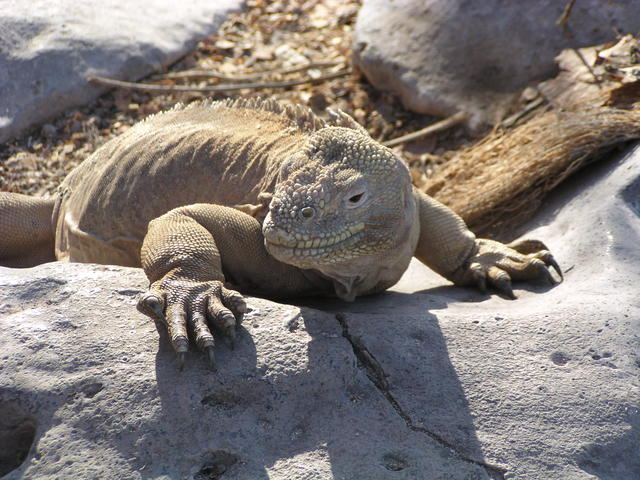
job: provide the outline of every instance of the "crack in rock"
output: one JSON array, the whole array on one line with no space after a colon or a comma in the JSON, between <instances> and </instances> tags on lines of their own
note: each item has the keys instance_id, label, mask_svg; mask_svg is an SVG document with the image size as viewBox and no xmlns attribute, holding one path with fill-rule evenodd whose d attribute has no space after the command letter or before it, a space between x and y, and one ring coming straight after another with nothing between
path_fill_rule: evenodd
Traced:
<instances>
[{"instance_id":1,"label":"crack in rock","mask_svg":"<svg viewBox=\"0 0 640 480\"><path fill-rule=\"evenodd\" d=\"M387 375L381 365L369 351L363 343L361 339L350 334L348 327L346 316L341 313L337 313L335 317L342 329L342 335L351 345L354 353L360 363L363 367L368 377L389 403L400 417L402 418L409 429L425 434L441 445L451 450L459 459L479 466L485 469L492 480L504 480L506 472L503 468L478 460L471 458L465 456L458 451L455 446L438 434L429 430L423 426L415 425L410 417L403 409L389 390L389 385L387 379Z\"/></svg>"}]
</instances>

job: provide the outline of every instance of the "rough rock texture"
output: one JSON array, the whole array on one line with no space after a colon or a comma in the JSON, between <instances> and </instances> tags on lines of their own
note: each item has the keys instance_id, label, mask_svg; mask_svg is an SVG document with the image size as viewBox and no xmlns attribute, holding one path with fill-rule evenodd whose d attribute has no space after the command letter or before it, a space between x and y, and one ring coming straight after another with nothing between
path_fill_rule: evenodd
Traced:
<instances>
[{"instance_id":1,"label":"rough rock texture","mask_svg":"<svg viewBox=\"0 0 640 480\"><path fill-rule=\"evenodd\" d=\"M358 367L351 347L334 315L253 299L248 302L253 308L234 352L222 345L218 349L218 373L209 372L202 357L192 354L182 374L176 370L175 356L164 335L159 343L155 326L135 310L135 298L146 284L140 270L75 264L51 264L27 271L1 269L1 329L0 418L19 408L22 412L22 424L31 420L36 425L35 442L24 465L5 478L103 478L107 479L178 478L209 479L224 471L224 479L392 478L393 472L403 471L404 478L446 478L447 472L457 471L469 478L488 478L482 466L460 459L455 453L419 432L411 431ZM17 437L16 429L0 429L0 445L4 439Z\"/></svg>"},{"instance_id":2,"label":"rough rock texture","mask_svg":"<svg viewBox=\"0 0 640 480\"><path fill-rule=\"evenodd\" d=\"M354 40L354 61L376 87L392 91L400 96L406 107L417 112L445 116L462 109L471 113L470 126L474 128L496 122L514 95L531 82L551 77L555 71L554 58L563 48L592 45L614 40L617 32L635 33L640 29L639 0L609 2L605 0L583 0L575 2L565 30L556 24L568 2L555 0L507 2L500 0L479 1L459 0L365 0L358 16Z\"/></svg>"},{"instance_id":3,"label":"rough rock texture","mask_svg":"<svg viewBox=\"0 0 640 480\"><path fill-rule=\"evenodd\" d=\"M147 283L139 270L103 266L50 264L27 270L0 269L0 446L13 447L0 458L0 473L15 467L21 456L27 460L5 478L382 479L608 479L637 478L640 471L640 311L636 293L640 278L640 147L633 154L603 162L568 185L530 225L532 236L545 239L567 271L564 284L516 290L521 299L510 301L450 286L416 264L391 292L350 304L317 300L300 308L249 298L253 311L245 321L235 352L218 346L218 373L209 372L202 357L192 353L180 375L164 335L159 339L154 326L134 309L135 298Z\"/></svg>"},{"instance_id":4,"label":"rough rock texture","mask_svg":"<svg viewBox=\"0 0 640 480\"><path fill-rule=\"evenodd\" d=\"M116 0L89 1L63 0L52 2L45 0L20 1L4 0L0 2L0 143L7 140L70 108L80 106L96 97L106 89L89 84L85 77L92 75L134 80L172 63L194 48L197 41L215 32L229 12L241 9L242 0L188 0L179 4L165 0L147 0L135 2L123 2Z\"/></svg>"}]
</instances>

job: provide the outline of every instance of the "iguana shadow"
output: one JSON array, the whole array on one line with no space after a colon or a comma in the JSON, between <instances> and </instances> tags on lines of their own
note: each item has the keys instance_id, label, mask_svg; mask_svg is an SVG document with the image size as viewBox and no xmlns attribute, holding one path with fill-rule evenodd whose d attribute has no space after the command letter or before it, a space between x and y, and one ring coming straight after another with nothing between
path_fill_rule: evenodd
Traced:
<instances>
[{"instance_id":1,"label":"iguana shadow","mask_svg":"<svg viewBox=\"0 0 640 480\"><path fill-rule=\"evenodd\" d=\"M311 303L314 307L340 315L346 328L344 332L356 349L366 349L365 360L372 357L385 381L381 386L379 381L375 388L393 412L407 424L408 429L419 433L424 442L423 448L434 451L435 445L441 447L459 462L484 468L489 478L500 478L499 468L486 464L465 393L454 364L449 342L440 326L437 310L446 309L449 302L477 302L489 297L476 292L451 286L442 286L410 294L390 291L380 295L365 298L353 303L334 301L320 305L316 299ZM399 448L392 454L407 471L405 476L391 476L398 466L398 461L389 463L389 453L378 458L378 463L388 471L380 478L430 478L412 475L409 467L418 465L419 460ZM330 454L334 478L349 478L350 459L347 453L337 449ZM453 478L466 478L460 470L456 475L455 466L451 471ZM322 354L310 349L310 355Z\"/></svg>"},{"instance_id":2,"label":"iguana shadow","mask_svg":"<svg viewBox=\"0 0 640 480\"><path fill-rule=\"evenodd\" d=\"M218 373L207 370L202 357L191 355L183 372L177 372L175 359L162 328L156 360L156 373L161 410L156 425L147 428L162 433L147 440L143 450L165 452L169 441L174 453L170 458L152 458L144 478L167 475L171 478L189 473L194 478L218 478L207 474L226 472L224 478L266 479L275 474L289 478L288 464L322 478L423 478L434 465L445 462L454 472L463 467L483 471L484 459L466 398L437 318L430 310L441 308L441 295L435 304L432 296L389 293L350 303L315 299L299 303L300 315L292 321L284 319L259 320L269 323L269 328L280 328L280 344L273 348L287 348L287 336L308 335L305 367L263 364L256 351L272 347L255 344L264 340L243 330L235 351L218 347ZM363 348L375 359L388 386L374 377L358 349ZM343 325L335 318L338 312L343 314ZM293 342L290 348L300 348L300 343Z\"/></svg>"}]
</instances>

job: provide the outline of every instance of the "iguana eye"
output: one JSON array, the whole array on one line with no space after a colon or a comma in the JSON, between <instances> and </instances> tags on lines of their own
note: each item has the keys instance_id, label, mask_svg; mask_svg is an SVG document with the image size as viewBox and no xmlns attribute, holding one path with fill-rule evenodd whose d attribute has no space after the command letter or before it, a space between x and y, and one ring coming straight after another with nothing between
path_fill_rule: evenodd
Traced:
<instances>
[{"instance_id":1,"label":"iguana eye","mask_svg":"<svg viewBox=\"0 0 640 480\"><path fill-rule=\"evenodd\" d=\"M346 198L346 206L349 208L354 208L359 206L363 204L367 197L366 191L359 191L351 194Z\"/></svg>"}]
</instances>

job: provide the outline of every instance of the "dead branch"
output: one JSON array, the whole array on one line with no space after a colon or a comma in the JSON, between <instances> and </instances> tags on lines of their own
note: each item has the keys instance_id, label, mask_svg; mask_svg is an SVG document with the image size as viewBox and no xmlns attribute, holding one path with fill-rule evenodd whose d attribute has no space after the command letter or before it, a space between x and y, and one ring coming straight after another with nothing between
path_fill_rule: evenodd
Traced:
<instances>
[{"instance_id":1,"label":"dead branch","mask_svg":"<svg viewBox=\"0 0 640 480\"><path fill-rule=\"evenodd\" d=\"M564 27L562 28L567 30L567 26L570 15L575 2L575 0L569 0L564 9L562 14L556 22L556 25Z\"/></svg>"},{"instance_id":2,"label":"dead branch","mask_svg":"<svg viewBox=\"0 0 640 480\"><path fill-rule=\"evenodd\" d=\"M172 72L154 76L155 79L203 78L215 78L223 81L240 82L248 80L256 80L271 75L284 75L319 68L325 68L337 66L340 62L316 62L291 68L268 70L244 75L230 76L226 75L210 70L187 70L179 72Z\"/></svg>"},{"instance_id":3,"label":"dead branch","mask_svg":"<svg viewBox=\"0 0 640 480\"><path fill-rule=\"evenodd\" d=\"M101 77L88 77L87 81L103 85L120 88L153 92L205 92L209 93L214 92L234 91L238 90L247 89L283 88L310 83L315 83L340 77L345 76L351 73L351 69L345 69L337 72L333 72L321 75L315 78L309 77L297 80L235 84L208 86L199 87L186 85L162 85L123 81Z\"/></svg>"},{"instance_id":4,"label":"dead branch","mask_svg":"<svg viewBox=\"0 0 640 480\"><path fill-rule=\"evenodd\" d=\"M445 130L461 123L468 118L468 114L465 112L458 112L457 114L435 123L417 131L398 137L382 143L385 147L390 147L418 139L425 136Z\"/></svg>"},{"instance_id":5,"label":"dead branch","mask_svg":"<svg viewBox=\"0 0 640 480\"><path fill-rule=\"evenodd\" d=\"M426 180L420 189L456 211L475 232L485 234L490 227L493 233L505 232L530 217L531 213L540 205L545 194L579 168L598 157L606 149L625 141L640 138L640 110L622 109L587 104L579 110L562 112L554 111L541 112L526 122L510 130L493 132L482 141L457 154Z\"/></svg>"},{"instance_id":6,"label":"dead branch","mask_svg":"<svg viewBox=\"0 0 640 480\"><path fill-rule=\"evenodd\" d=\"M596 85L601 89L602 87L601 83L598 77L590 64L579 49L572 49L586 68L587 68L589 72L592 76Z\"/></svg>"},{"instance_id":7,"label":"dead branch","mask_svg":"<svg viewBox=\"0 0 640 480\"><path fill-rule=\"evenodd\" d=\"M508 128L513 126L521 119L536 109L540 106L546 101L545 97L541 95L541 96L529 103L523 108L509 117L502 121L501 125Z\"/></svg>"}]
</instances>

